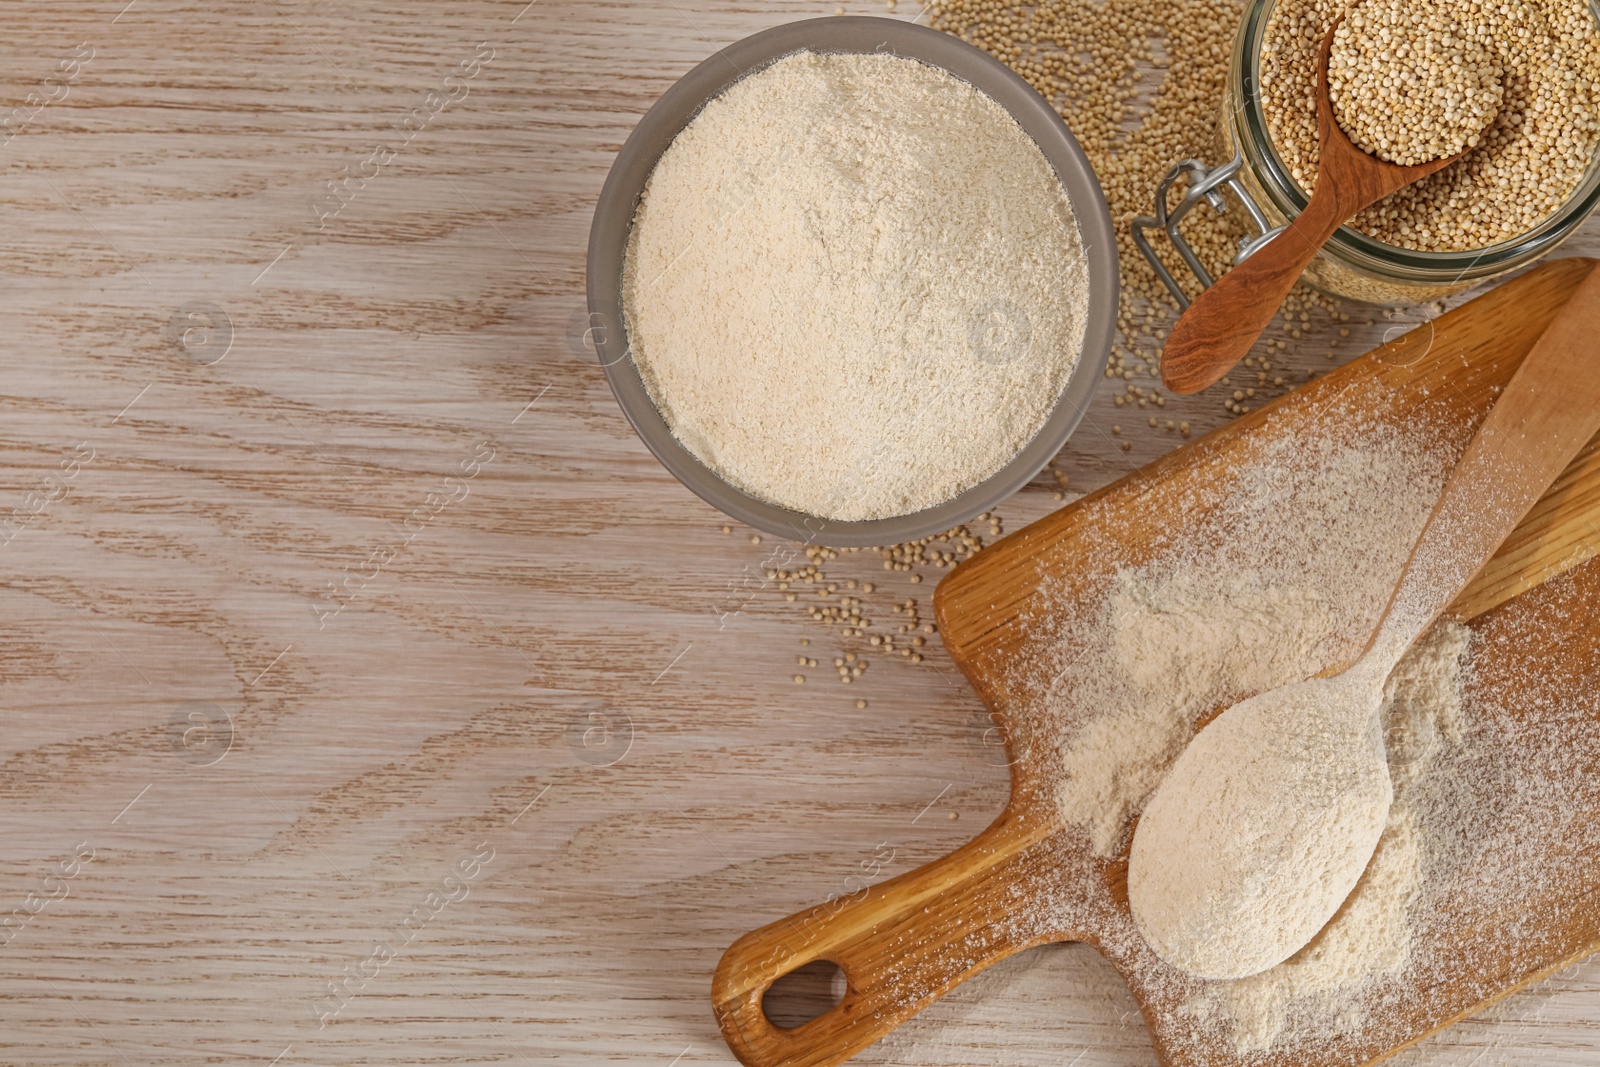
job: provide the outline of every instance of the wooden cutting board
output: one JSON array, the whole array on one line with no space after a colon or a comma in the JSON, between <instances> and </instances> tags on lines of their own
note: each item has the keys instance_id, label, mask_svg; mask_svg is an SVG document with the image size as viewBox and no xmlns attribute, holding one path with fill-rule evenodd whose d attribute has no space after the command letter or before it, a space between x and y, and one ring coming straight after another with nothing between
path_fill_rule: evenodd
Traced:
<instances>
[{"instance_id":1,"label":"wooden cutting board","mask_svg":"<svg viewBox=\"0 0 1600 1067\"><path fill-rule=\"evenodd\" d=\"M1173 1067L1306 1067L1370 1063L1600 948L1600 857L1541 854L1536 844L1505 860L1526 890L1512 914L1496 915L1483 899L1454 901L1460 927L1412 951L1432 961L1425 974L1413 975L1402 1007L1385 1007L1381 1024L1307 1047L1245 1055L1187 1022L1180 990L1194 985L1159 960L1138 937L1126 905L1126 851L1111 860L1093 855L1083 831L1062 823L1052 789L1059 724L1045 720L1031 694L1042 655L1037 620L1107 579L1103 540L1091 550L1086 534L1112 514L1125 535L1116 563L1135 566L1153 554L1151 546L1199 520L1176 502L1216 484L1265 438L1290 434L1353 390L1370 397L1373 412L1463 442L1533 342L1596 261L1569 259L1546 264L989 547L945 578L936 592L935 609L943 640L999 723L1011 758L1013 791L1005 812L978 837L947 857L844 900L832 901L755 931L731 946L715 973L713 1000L724 1036L739 1059L750 1066L834 1064L850 1057L967 977L1020 950L1049 941L1084 941L1098 948L1125 978L1139 1002L1161 1061ZM1600 660L1600 541L1600 437L1573 464L1452 609L1484 638L1474 659L1473 698L1523 727L1593 705ZM795 1028L777 1028L762 1014L761 997L776 978L819 958L839 965L848 987L838 1006ZM1081 916L1076 927L1039 921L1064 900L1102 903L1067 909ZM1594 809L1568 811L1571 819L1600 823L1600 799ZM1593 752L1567 754L1600 767L1599 728ZM1537 701L1524 692L1530 668L1541 682ZM1540 625L1539 641L1514 640L1532 621ZM1565 580L1536 589L1559 572Z\"/></svg>"}]
</instances>

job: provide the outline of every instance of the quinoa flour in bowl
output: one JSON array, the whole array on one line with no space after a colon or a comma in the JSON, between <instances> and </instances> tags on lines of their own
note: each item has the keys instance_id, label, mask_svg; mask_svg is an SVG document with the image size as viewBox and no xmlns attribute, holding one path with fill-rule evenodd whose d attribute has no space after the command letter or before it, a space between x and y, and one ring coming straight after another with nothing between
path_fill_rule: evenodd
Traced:
<instances>
[{"instance_id":1,"label":"quinoa flour in bowl","mask_svg":"<svg viewBox=\"0 0 1600 1067\"><path fill-rule=\"evenodd\" d=\"M1078 148L1042 99L1002 68L998 70L1056 123L1025 130L1017 109L935 62L870 47L878 29L982 55L944 35L886 19L816 19L815 32L855 30L864 48L790 47L710 94L652 161L634 202L615 284L626 350L605 360L616 390L624 354L640 388L617 393L642 438L688 486L731 515L783 535L835 544L886 544L947 529L993 506L1049 461L1076 424L1109 349L1117 270L1106 209L1087 163L1063 175L1060 148ZM699 478L685 477L686 459L702 470Z\"/></svg>"}]
</instances>

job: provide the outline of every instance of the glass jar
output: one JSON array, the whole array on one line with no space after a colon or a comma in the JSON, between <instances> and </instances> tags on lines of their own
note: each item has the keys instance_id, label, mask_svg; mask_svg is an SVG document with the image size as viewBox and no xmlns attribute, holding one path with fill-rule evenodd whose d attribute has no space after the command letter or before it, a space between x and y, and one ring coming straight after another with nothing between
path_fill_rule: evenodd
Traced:
<instances>
[{"instance_id":1,"label":"glass jar","mask_svg":"<svg viewBox=\"0 0 1600 1067\"><path fill-rule=\"evenodd\" d=\"M1203 202L1218 211L1226 210L1225 192L1246 209L1254 232L1241 241L1237 264L1264 244L1305 208L1309 198L1291 177L1268 133L1259 93L1260 46L1276 0L1248 0L1234 46L1227 93L1219 115L1214 151L1225 163L1214 167L1194 158L1177 163L1158 186L1155 215L1138 218L1133 223L1133 239L1184 308L1190 300L1148 242L1148 230L1163 230L1204 288L1213 282L1177 229L1184 216ZM1301 279L1329 293L1363 302L1391 306L1405 306L1431 301L1525 266L1552 251L1584 222L1600 200L1600 154L1600 149L1561 209L1533 229L1511 240L1463 252L1421 252L1383 243L1348 226L1340 228L1306 269ZM1169 192L1182 179L1188 179L1184 197L1169 210ZM1591 0L1590 7L1600 27L1600 5Z\"/></svg>"}]
</instances>

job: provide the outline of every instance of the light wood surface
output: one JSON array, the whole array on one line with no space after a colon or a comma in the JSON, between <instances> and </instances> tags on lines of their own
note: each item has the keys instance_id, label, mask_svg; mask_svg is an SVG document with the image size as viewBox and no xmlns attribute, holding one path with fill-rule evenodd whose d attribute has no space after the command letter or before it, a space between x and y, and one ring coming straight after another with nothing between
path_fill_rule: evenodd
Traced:
<instances>
[{"instance_id":1,"label":"light wood surface","mask_svg":"<svg viewBox=\"0 0 1600 1067\"><path fill-rule=\"evenodd\" d=\"M0 914L24 912L0 937L0 1060L8 1064L729 1064L709 1003L711 969L742 931L950 853L1002 810L1008 785L981 703L932 638L923 664L881 656L807 617L761 571L783 546L753 544L666 475L629 431L581 341L584 245L594 196L631 124L673 80L725 42L835 5L707 0L309 4L306 0L26 2L0 10L0 115L18 109L5 140L0 451L3 761L0 792ZM1082 945L1026 951L977 977L859 1056L861 1064L1144 1065L1155 1057L1134 1002L1113 970ZM1600 1047L1592 963L1424 1043L1406 1064L1591 1063ZM1111 401L1111 381L1060 460L1075 496L1159 457L1181 439ZM827 562L829 576L877 583L862 605L877 631L892 632L909 597L925 620L936 567L917 586L867 552ZM1357 315L1348 339L1320 320L1289 356L1292 382L1366 348L1427 312ZM1044 475L999 511L1014 529L1059 506ZM1226 418L1220 395L1202 394L1159 410L1203 433ZM413 135L397 130L432 92L456 96ZM847 650L873 662L855 683L839 685L829 664ZM1572 249L1600 249L1593 223Z\"/></svg>"},{"instance_id":2,"label":"light wood surface","mask_svg":"<svg viewBox=\"0 0 1600 1067\"><path fill-rule=\"evenodd\" d=\"M1020 531L966 564L940 584L935 602L941 633L956 662L996 714L1012 757L1013 795L996 823L951 855L844 902L828 901L741 937L719 963L713 996L724 1033L741 1061L753 1067L832 1065L863 1049L961 982L1024 949L1052 941L1092 942L1128 977L1165 1064L1180 1067L1335 1065L1372 1060L1600 946L1600 915L1590 901L1600 883L1580 872L1546 878L1541 895L1522 898L1504 926L1522 921L1557 931L1550 944L1531 960L1473 929L1424 974L1428 988L1392 1041L1366 1036L1320 1048L1315 1061L1297 1047L1246 1057L1192 1037L1179 995L1185 979L1133 935L1127 908L1127 849L1110 861L1093 856L1086 834L1059 819L1054 786L1063 732L1080 724L1053 721L1033 695L1056 667L1040 625L1079 602L1097 605L1117 573L1202 527L1210 501L1263 439L1293 440L1356 396L1380 419L1454 442L1465 470L1486 459L1491 443L1522 419L1528 390L1554 385L1540 377L1572 357L1571 336L1587 324L1597 277L1588 259L1548 264L1442 317L1434 324L1433 347L1418 358L1395 362L1411 342L1386 347ZM1582 694L1586 669L1573 670L1573 659L1594 659L1594 625L1570 610L1600 586L1600 564L1578 561L1561 546L1592 517L1564 509L1543 509L1518 529L1518 541L1545 549L1494 556L1465 593L1487 629L1508 612L1542 619L1541 648L1518 648L1522 658L1551 657L1550 683ZM761 1014L762 995L775 979L812 960L830 960L849 979L839 1006L794 1029L775 1028ZM1553 598L1542 589L1511 600L1526 581L1570 570L1582 588ZM1051 901L1098 899L1108 885L1113 912L1091 903L1067 925L1053 925ZM1573 865L1538 853L1531 836L1515 863L1519 870L1553 871ZM1503 651L1486 644L1479 653L1478 673L1516 678ZM1586 459L1574 459L1570 476L1589 490L1600 487L1600 475ZM1579 405L1564 419L1575 432L1594 429L1593 405ZM1327 667L1335 670L1360 653L1363 641L1353 639L1331 653ZM1452 478L1442 499L1455 501L1468 488ZM1479 689L1474 701L1498 707L1496 692ZM1487 987L1475 979L1482 968L1498 975ZM1567 390L1576 404L1585 389L1574 379ZM1571 713L1558 704L1545 710L1556 718ZM1115 530L1112 552L1100 532Z\"/></svg>"}]
</instances>

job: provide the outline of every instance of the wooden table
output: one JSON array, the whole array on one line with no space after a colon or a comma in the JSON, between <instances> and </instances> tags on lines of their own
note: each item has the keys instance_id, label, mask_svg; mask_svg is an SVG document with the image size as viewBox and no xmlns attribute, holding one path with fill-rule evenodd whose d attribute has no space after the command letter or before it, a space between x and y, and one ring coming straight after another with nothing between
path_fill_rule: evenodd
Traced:
<instances>
[{"instance_id":1,"label":"wooden table","mask_svg":"<svg viewBox=\"0 0 1600 1067\"><path fill-rule=\"evenodd\" d=\"M999 811L1007 785L980 705L930 638L925 663L883 658L809 619L761 570L776 546L724 520L669 478L627 428L582 340L584 248L591 207L615 150L652 99L714 47L778 22L831 12L833 3L373 2L112 0L63 5L28 1L2 12L5 216L0 445L0 699L5 725L0 840L0 1061L9 1064L730 1063L708 1006L710 968L733 937L776 916L937 857ZM869 1064L1149 1064L1153 1057L1130 998L1088 949L1068 946L1029 952L969 984L860 1059ZM1401 1057L1406 1064L1594 1063L1599 964L1581 967ZM1101 485L1177 442L1112 405L1107 391L1061 459L1075 493ZM888 629L911 598L925 620L937 569L892 574L868 551L828 562L830 578L875 582L865 613ZM1000 510L1011 529L1059 505L1044 476ZM1168 405L1200 433L1226 416L1216 395ZM838 683L830 660L851 651L872 663L853 685ZM1328 366L1316 339L1300 347L1296 371ZM1341 350L1359 352L1389 325L1379 320ZM1571 250L1600 251L1598 227Z\"/></svg>"}]
</instances>

